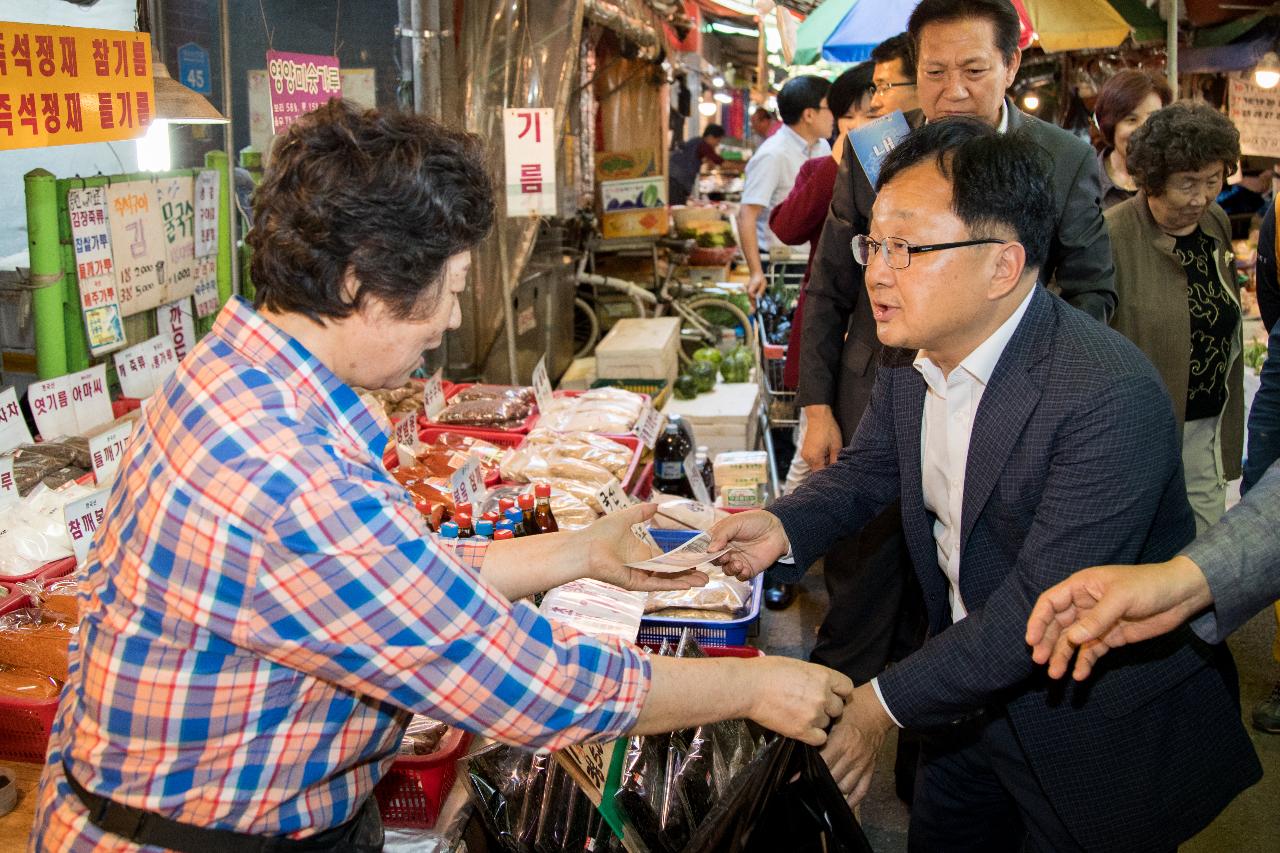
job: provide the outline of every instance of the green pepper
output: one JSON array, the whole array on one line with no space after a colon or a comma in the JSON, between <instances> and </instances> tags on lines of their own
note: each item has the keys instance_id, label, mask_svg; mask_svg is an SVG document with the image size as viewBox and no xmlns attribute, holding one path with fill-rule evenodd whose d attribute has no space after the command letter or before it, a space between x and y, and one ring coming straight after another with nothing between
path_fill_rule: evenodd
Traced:
<instances>
[{"instance_id":1,"label":"green pepper","mask_svg":"<svg viewBox=\"0 0 1280 853\"><path fill-rule=\"evenodd\" d=\"M688 373L695 380L697 389L699 393L712 390L715 386L717 370L716 365L709 361L695 361L689 365Z\"/></svg>"},{"instance_id":2,"label":"green pepper","mask_svg":"<svg viewBox=\"0 0 1280 853\"><path fill-rule=\"evenodd\" d=\"M687 400L694 399L698 393L698 384L695 378L688 374L681 374L676 380L673 387L673 391L676 398L682 400Z\"/></svg>"}]
</instances>

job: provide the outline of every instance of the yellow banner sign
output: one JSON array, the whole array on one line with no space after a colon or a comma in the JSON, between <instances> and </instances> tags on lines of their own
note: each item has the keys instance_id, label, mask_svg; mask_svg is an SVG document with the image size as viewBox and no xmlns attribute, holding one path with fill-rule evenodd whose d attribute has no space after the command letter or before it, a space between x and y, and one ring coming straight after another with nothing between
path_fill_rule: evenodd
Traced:
<instances>
[{"instance_id":1,"label":"yellow banner sign","mask_svg":"<svg viewBox=\"0 0 1280 853\"><path fill-rule=\"evenodd\" d=\"M146 33L0 22L0 150L131 139L142 136L153 119L155 105L150 35Z\"/></svg>"}]
</instances>

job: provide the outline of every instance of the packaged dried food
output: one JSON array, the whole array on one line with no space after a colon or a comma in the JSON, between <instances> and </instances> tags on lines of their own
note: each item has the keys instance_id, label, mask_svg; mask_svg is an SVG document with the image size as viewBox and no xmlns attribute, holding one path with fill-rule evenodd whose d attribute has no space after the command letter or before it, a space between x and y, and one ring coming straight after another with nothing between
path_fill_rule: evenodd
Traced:
<instances>
[{"instance_id":1,"label":"packaged dried food","mask_svg":"<svg viewBox=\"0 0 1280 853\"><path fill-rule=\"evenodd\" d=\"M15 588L19 594L30 596L33 607L59 613L69 621L78 622L79 616L77 595L79 591L80 575L74 575L50 580L35 578L16 583Z\"/></svg>"},{"instance_id":2,"label":"packaged dried food","mask_svg":"<svg viewBox=\"0 0 1280 853\"><path fill-rule=\"evenodd\" d=\"M0 665L0 697L28 700L41 700L55 698L59 695L63 683L52 676L26 667L13 667Z\"/></svg>"},{"instance_id":3,"label":"packaged dried food","mask_svg":"<svg viewBox=\"0 0 1280 853\"><path fill-rule=\"evenodd\" d=\"M405 465L397 467L390 472L396 480L408 490L413 497L416 508L425 516L430 516L435 506L443 506L451 510L453 506L451 486L447 479L433 474L430 470L420 465Z\"/></svg>"},{"instance_id":4,"label":"packaged dried food","mask_svg":"<svg viewBox=\"0 0 1280 853\"><path fill-rule=\"evenodd\" d=\"M414 452L418 464L436 476L447 478L461 468L473 457L479 460L482 471L487 479L496 469L508 451L482 439L458 433L446 431L438 434L431 442L422 445Z\"/></svg>"},{"instance_id":5,"label":"packaged dried food","mask_svg":"<svg viewBox=\"0 0 1280 853\"><path fill-rule=\"evenodd\" d=\"M429 755L437 750L441 741L448 730L447 724L421 715L414 715L407 726L401 741L399 755L414 756Z\"/></svg>"},{"instance_id":6,"label":"packaged dried food","mask_svg":"<svg viewBox=\"0 0 1280 853\"><path fill-rule=\"evenodd\" d=\"M505 457L500 468L503 478L513 482L568 480L591 485L590 493L614 479L624 480L633 458L632 448L601 436L584 433L558 434L540 427L531 432L524 443Z\"/></svg>"},{"instance_id":7,"label":"packaged dried food","mask_svg":"<svg viewBox=\"0 0 1280 853\"><path fill-rule=\"evenodd\" d=\"M402 386L391 389L366 389L357 387L353 389L366 401L366 406L371 401L382 409L388 419L393 421L421 410L424 403L424 382L411 381Z\"/></svg>"},{"instance_id":8,"label":"packaged dried food","mask_svg":"<svg viewBox=\"0 0 1280 853\"><path fill-rule=\"evenodd\" d=\"M444 424L477 426L498 429L512 429L520 427L532 412L532 405L514 397L507 398L486 398L463 400L453 399L436 418L437 422Z\"/></svg>"},{"instance_id":9,"label":"packaged dried food","mask_svg":"<svg viewBox=\"0 0 1280 853\"><path fill-rule=\"evenodd\" d=\"M61 489L51 490L41 486L16 504L6 509L0 528L0 577L16 577L32 573L48 562L72 556L72 545L63 516L64 506L93 492L91 488L74 484L69 484Z\"/></svg>"},{"instance_id":10,"label":"packaged dried food","mask_svg":"<svg viewBox=\"0 0 1280 853\"><path fill-rule=\"evenodd\" d=\"M0 617L0 665L30 668L63 681L67 679L69 644L78 629L78 622L67 619L62 613L33 608L24 608Z\"/></svg>"},{"instance_id":11,"label":"packaged dried food","mask_svg":"<svg viewBox=\"0 0 1280 853\"><path fill-rule=\"evenodd\" d=\"M87 440L76 441L64 439L45 443L21 445L13 451L13 468L14 480L20 497L24 497L48 476L66 468L80 469L78 477L87 472L91 464L87 449ZM83 442L83 453L80 448Z\"/></svg>"},{"instance_id":12,"label":"packaged dried food","mask_svg":"<svg viewBox=\"0 0 1280 853\"><path fill-rule=\"evenodd\" d=\"M465 402L477 400L512 400L531 405L535 404L535 395L532 387L485 384L479 383L461 389L451 398L450 402Z\"/></svg>"},{"instance_id":13,"label":"packaged dried food","mask_svg":"<svg viewBox=\"0 0 1280 853\"><path fill-rule=\"evenodd\" d=\"M752 590L751 584L726 575L718 567L710 566L703 569L709 579L705 586L688 589L649 593L645 608L647 613L673 618L686 618L692 613L693 618L718 620L734 618L751 604ZM669 612L669 608L681 611L679 615Z\"/></svg>"},{"instance_id":14,"label":"packaged dried food","mask_svg":"<svg viewBox=\"0 0 1280 853\"><path fill-rule=\"evenodd\" d=\"M644 410L645 400L643 396L617 388L599 388L571 397L557 397L550 411L542 413L541 425L559 432L579 431L616 434L625 434L631 431Z\"/></svg>"}]
</instances>

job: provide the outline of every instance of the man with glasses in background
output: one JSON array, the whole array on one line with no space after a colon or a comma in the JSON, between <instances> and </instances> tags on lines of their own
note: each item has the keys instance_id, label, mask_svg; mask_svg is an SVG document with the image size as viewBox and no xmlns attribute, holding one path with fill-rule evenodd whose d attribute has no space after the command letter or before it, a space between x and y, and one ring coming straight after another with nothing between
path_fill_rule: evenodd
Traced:
<instances>
[{"instance_id":1,"label":"man with glasses in background","mask_svg":"<svg viewBox=\"0 0 1280 853\"><path fill-rule=\"evenodd\" d=\"M919 109L919 103L917 95L916 68L909 34L904 32L890 38L876 46L871 53L871 59L874 64L872 98L868 114L869 118L878 118L896 111L906 114Z\"/></svg>"},{"instance_id":2,"label":"man with glasses in background","mask_svg":"<svg viewBox=\"0 0 1280 853\"><path fill-rule=\"evenodd\" d=\"M933 121L905 138L884 160L868 231L849 240L885 356L866 414L840 458L768 508L725 518L712 528L709 550L733 549L723 560L725 572L745 580L788 555L800 574L842 537L854 535L894 500L900 503L907 544L927 609L929 637L921 648L854 690L822 753L851 805L866 795L879 748L889 730L901 725L924 733L908 838L911 851L1173 851L1262 774L1242 725L1230 652L1182 631L1112 652L1088 685L1047 683L1024 643L1027 620L1038 594L1086 565L1168 560L1195 535L1183 484L1180 443L1165 385L1144 355L1118 333L1073 309L1038 284L1049 255L1055 204L1043 148L1023 134L1002 134L972 116Z\"/></svg>"}]
</instances>

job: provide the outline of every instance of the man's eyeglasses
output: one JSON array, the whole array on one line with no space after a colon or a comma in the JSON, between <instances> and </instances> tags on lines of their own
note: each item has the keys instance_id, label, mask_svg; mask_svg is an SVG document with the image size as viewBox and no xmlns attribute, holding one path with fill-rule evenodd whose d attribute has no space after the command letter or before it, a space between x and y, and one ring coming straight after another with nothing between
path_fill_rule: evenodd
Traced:
<instances>
[{"instance_id":1,"label":"man's eyeglasses","mask_svg":"<svg viewBox=\"0 0 1280 853\"><path fill-rule=\"evenodd\" d=\"M909 87L913 87L917 85L915 81L903 81L899 82L891 82L878 84L874 84L871 90L873 95L886 95L894 88Z\"/></svg>"},{"instance_id":2,"label":"man's eyeglasses","mask_svg":"<svg viewBox=\"0 0 1280 853\"><path fill-rule=\"evenodd\" d=\"M875 253L880 253L889 267L898 270L905 269L909 266L912 255L985 244L1005 244L1011 241L987 238L939 244L915 246L900 238L890 237L878 242L865 235L856 235L852 240L852 251L855 259L861 266L868 266Z\"/></svg>"}]
</instances>

